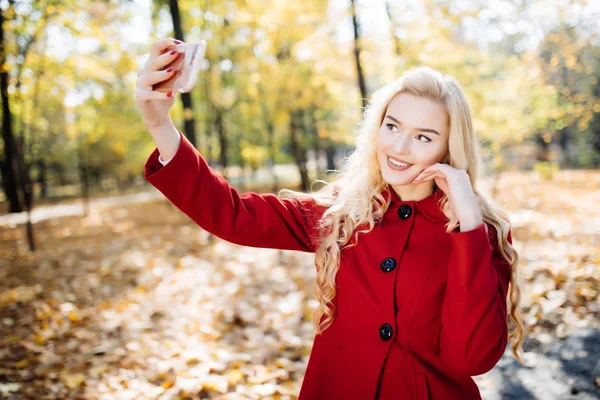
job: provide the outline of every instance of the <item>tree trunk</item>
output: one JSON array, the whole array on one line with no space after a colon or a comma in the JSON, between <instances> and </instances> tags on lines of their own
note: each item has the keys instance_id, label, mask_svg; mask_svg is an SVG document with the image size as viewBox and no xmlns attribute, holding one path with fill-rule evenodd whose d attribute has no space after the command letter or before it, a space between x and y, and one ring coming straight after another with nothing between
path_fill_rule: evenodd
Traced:
<instances>
[{"instance_id":1,"label":"tree trunk","mask_svg":"<svg viewBox=\"0 0 600 400\"><path fill-rule=\"evenodd\" d=\"M550 144L545 141L543 137L543 134L539 134L535 137L538 151L537 152L537 161L545 162L550 160L549 159Z\"/></svg>"},{"instance_id":2,"label":"tree trunk","mask_svg":"<svg viewBox=\"0 0 600 400\"><path fill-rule=\"evenodd\" d=\"M213 146L213 142L212 138L213 136L214 120L214 107L211 101L210 85L211 77L211 71L212 67L210 65L206 72L205 77L205 95L206 113L205 130L206 150L206 154L204 154L208 164L212 165L214 161L212 158L213 151L212 150Z\"/></svg>"},{"instance_id":3,"label":"tree trunk","mask_svg":"<svg viewBox=\"0 0 600 400\"><path fill-rule=\"evenodd\" d=\"M77 152L80 177L81 189L81 194L83 203L84 211L84 216L87 216L89 213L89 200L90 186L88 169L89 169L88 163L86 161L86 157L84 153L84 141L80 139L79 147ZM82 134L79 138L83 139Z\"/></svg>"},{"instance_id":4,"label":"tree trunk","mask_svg":"<svg viewBox=\"0 0 600 400\"><path fill-rule=\"evenodd\" d=\"M224 128L223 114L223 110L217 109L215 113L215 121L217 133L219 138L220 148L220 154L219 161L222 166L223 170L222 174L226 179L226 169L228 164L227 151L228 143Z\"/></svg>"},{"instance_id":5,"label":"tree trunk","mask_svg":"<svg viewBox=\"0 0 600 400\"><path fill-rule=\"evenodd\" d=\"M23 195L23 199L27 213L26 234L30 251L34 252L36 247L34 238L33 227L31 221L31 212L33 200L33 190L28 168L25 164L24 159L21 155L25 153L24 146L24 141L21 139L21 146L17 145L17 155L18 173L20 185L19 189Z\"/></svg>"},{"instance_id":6,"label":"tree trunk","mask_svg":"<svg viewBox=\"0 0 600 400\"><path fill-rule=\"evenodd\" d=\"M242 153L241 138L248 134L244 130L251 126L248 118L242 122L241 118L241 114L230 112L231 124L241 128L236 131L240 132L236 135L232 131L230 144L235 154L241 155ZM240 191L247 191L250 184L251 176L247 176L246 172L247 168L246 161L242 156L238 156L239 166L241 173L239 183ZM251 166L248 167L252 170Z\"/></svg>"},{"instance_id":7,"label":"tree trunk","mask_svg":"<svg viewBox=\"0 0 600 400\"><path fill-rule=\"evenodd\" d=\"M41 158L37 161L37 162L39 170L39 174L38 179L37 181L40 187L40 199L45 199L48 197L47 176L47 165L45 161Z\"/></svg>"},{"instance_id":8,"label":"tree trunk","mask_svg":"<svg viewBox=\"0 0 600 400\"><path fill-rule=\"evenodd\" d=\"M326 152L327 168L325 168L329 171L335 170L335 148L332 142L330 140L325 150Z\"/></svg>"},{"instance_id":9,"label":"tree trunk","mask_svg":"<svg viewBox=\"0 0 600 400\"><path fill-rule=\"evenodd\" d=\"M309 109L308 115L309 121L308 129L313 137L312 144L313 149L315 156L315 170L316 178L319 179L324 175L324 171L322 169L320 164L320 160L323 149L320 138L318 133L317 122L315 116L316 109L314 106Z\"/></svg>"},{"instance_id":10,"label":"tree trunk","mask_svg":"<svg viewBox=\"0 0 600 400\"><path fill-rule=\"evenodd\" d=\"M559 137L559 142L563 155L563 165L567 167L572 166L572 161L570 156L569 149L570 140L569 133L567 128L564 128L558 131Z\"/></svg>"},{"instance_id":11,"label":"tree trunk","mask_svg":"<svg viewBox=\"0 0 600 400\"><path fill-rule=\"evenodd\" d=\"M33 207L34 196L33 185L31 177L31 167L35 162L33 149L34 147L35 135L30 124L26 125L22 119L22 128L20 140L21 144L21 157L19 157L19 162L21 181L21 186L25 202L27 213L26 234L30 251L35 253L36 247L33 226L31 219L31 211ZM38 111L39 103L40 84L44 70L44 64L45 58L43 58L40 67L37 72L35 77L34 96L32 108L32 115ZM35 37L34 35L28 43L27 50L33 44ZM27 152L30 156L30 162L26 163L24 158ZM43 48L47 42L45 40ZM29 143L25 142L29 138Z\"/></svg>"},{"instance_id":12,"label":"tree trunk","mask_svg":"<svg viewBox=\"0 0 600 400\"><path fill-rule=\"evenodd\" d=\"M279 184L277 176L275 172L276 156L277 149L275 147L275 132L272 119L269 114L267 106L264 100L265 96L262 87L259 82L257 85L257 90L259 95L257 101L261 106L262 116L267 134L268 163L268 168L273 180L273 186L271 190L275 193L279 190Z\"/></svg>"},{"instance_id":13,"label":"tree trunk","mask_svg":"<svg viewBox=\"0 0 600 400\"><path fill-rule=\"evenodd\" d=\"M276 173L275 169L276 163L276 156L277 150L274 143L275 138L275 134L273 124L269 118L268 122L266 119L265 123L267 127L267 133L268 159L268 168L273 180L272 192L277 192L279 189L279 180Z\"/></svg>"},{"instance_id":14,"label":"tree trunk","mask_svg":"<svg viewBox=\"0 0 600 400\"><path fill-rule=\"evenodd\" d=\"M191 95L190 93L181 93L180 95L184 110L184 133L186 137L190 142L190 143L196 147L196 143L195 120L193 112L193 107ZM169 0L169 6L174 28L175 38L182 41L185 41L181 23L181 21L178 4L178 0Z\"/></svg>"},{"instance_id":15,"label":"tree trunk","mask_svg":"<svg viewBox=\"0 0 600 400\"><path fill-rule=\"evenodd\" d=\"M290 133L291 147L296 164L298 167L301 179L301 186L303 191L308 192L310 188L310 186L307 168L306 155L299 141L298 132L302 125L301 121L302 115L302 111L292 111L290 117Z\"/></svg>"},{"instance_id":16,"label":"tree trunk","mask_svg":"<svg viewBox=\"0 0 600 400\"><path fill-rule=\"evenodd\" d=\"M386 10L388 18L390 22L390 27L391 37L395 47L394 48L395 53L398 57L402 55L402 53L401 40L396 36L396 32L397 24L396 24L392 15L391 10L390 1L388 0L386 2Z\"/></svg>"},{"instance_id":17,"label":"tree trunk","mask_svg":"<svg viewBox=\"0 0 600 400\"><path fill-rule=\"evenodd\" d=\"M31 124L28 124L22 136L31 138L30 143L28 147L28 151L31 157L31 166L35 165L39 165L39 172L38 181L42 188L42 196L46 197L47 193L45 172L45 164L43 160L43 153L41 152L34 153L34 148L36 144L40 144L40 139L38 133ZM34 79L35 80L32 109L33 121L36 121L40 114L39 109L40 87L45 71L45 57L42 57L40 66L36 72ZM42 44L42 48L47 47L47 35L45 35ZM29 177L32 178L29 174L30 169L29 165L27 168Z\"/></svg>"},{"instance_id":18,"label":"tree trunk","mask_svg":"<svg viewBox=\"0 0 600 400\"><path fill-rule=\"evenodd\" d=\"M18 161L19 156L12 128L12 119L10 109L8 91L8 70L0 67L0 96L2 100L2 135L4 143L5 157L1 167L3 188L9 204L9 213L15 213L23 211L24 201L20 198L18 188L20 185L18 173L19 170ZM0 6L0 65L6 65L6 60L4 30L4 16L2 8Z\"/></svg>"},{"instance_id":19,"label":"tree trunk","mask_svg":"<svg viewBox=\"0 0 600 400\"><path fill-rule=\"evenodd\" d=\"M64 186L68 184L69 183L65 169L65 167L58 163L53 163L52 167L55 172L57 176L58 184L58 186Z\"/></svg>"},{"instance_id":20,"label":"tree trunk","mask_svg":"<svg viewBox=\"0 0 600 400\"><path fill-rule=\"evenodd\" d=\"M355 0L351 0L351 10L353 27L354 37L354 55L357 73L358 84L361 96L361 101L364 109L367 105L367 89L363 72L362 65L360 59L360 54L361 50L360 45L360 39L359 28L356 9Z\"/></svg>"},{"instance_id":21,"label":"tree trunk","mask_svg":"<svg viewBox=\"0 0 600 400\"><path fill-rule=\"evenodd\" d=\"M203 74L203 78L199 85L203 85L204 92L203 105L205 115L203 136L200 136L197 148L205 151L204 156L208 164L212 166L214 163L212 156L213 139L214 131L214 107L212 101L212 87L211 89L213 63L211 61L212 47L209 45L206 49L204 57L208 62L208 66ZM201 18L199 27L201 32L210 27L210 22L203 18ZM204 10L211 10L211 1L206 0L199 3L200 8ZM205 141L203 146L203 141Z\"/></svg>"}]
</instances>

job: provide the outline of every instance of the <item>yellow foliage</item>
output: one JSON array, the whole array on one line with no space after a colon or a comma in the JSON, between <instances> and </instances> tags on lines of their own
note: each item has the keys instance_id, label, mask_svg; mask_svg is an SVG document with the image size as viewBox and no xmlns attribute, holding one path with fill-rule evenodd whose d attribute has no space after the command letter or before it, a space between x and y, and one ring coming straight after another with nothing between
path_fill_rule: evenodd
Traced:
<instances>
[{"instance_id":1,"label":"yellow foliage","mask_svg":"<svg viewBox=\"0 0 600 400\"><path fill-rule=\"evenodd\" d=\"M541 175L545 180L552 180L554 176L559 170L559 166L557 162L539 162L534 165L534 171Z\"/></svg>"},{"instance_id":2,"label":"yellow foliage","mask_svg":"<svg viewBox=\"0 0 600 400\"><path fill-rule=\"evenodd\" d=\"M577 63L577 60L575 56L573 55L569 55L566 59L565 65L570 69L574 69Z\"/></svg>"},{"instance_id":3,"label":"yellow foliage","mask_svg":"<svg viewBox=\"0 0 600 400\"><path fill-rule=\"evenodd\" d=\"M169 380L162 383L161 386L164 389L168 389L174 386L175 382L171 380Z\"/></svg>"},{"instance_id":4,"label":"yellow foliage","mask_svg":"<svg viewBox=\"0 0 600 400\"><path fill-rule=\"evenodd\" d=\"M240 370L236 369L235 370L229 371L228 370L227 376L227 380L230 385L234 386L238 384L243 379L243 375Z\"/></svg>"},{"instance_id":5,"label":"yellow foliage","mask_svg":"<svg viewBox=\"0 0 600 400\"><path fill-rule=\"evenodd\" d=\"M69 320L73 322L77 322L81 320L81 318L75 310L71 310L68 314L68 316Z\"/></svg>"},{"instance_id":6,"label":"yellow foliage","mask_svg":"<svg viewBox=\"0 0 600 400\"><path fill-rule=\"evenodd\" d=\"M69 389L75 389L79 387L84 383L86 378L84 374L80 373L72 374L65 373L61 374L60 379Z\"/></svg>"},{"instance_id":7,"label":"yellow foliage","mask_svg":"<svg viewBox=\"0 0 600 400\"><path fill-rule=\"evenodd\" d=\"M84 55L76 57L76 68L81 79L82 77L99 81L109 82L115 80L115 75L114 68L107 64L105 60L99 60L92 56L88 55Z\"/></svg>"}]
</instances>

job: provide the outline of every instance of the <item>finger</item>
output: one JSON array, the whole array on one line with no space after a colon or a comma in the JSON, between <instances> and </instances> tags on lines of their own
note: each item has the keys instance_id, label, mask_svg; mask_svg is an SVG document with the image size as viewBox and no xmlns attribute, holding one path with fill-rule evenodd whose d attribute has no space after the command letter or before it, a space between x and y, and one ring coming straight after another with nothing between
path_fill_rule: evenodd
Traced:
<instances>
[{"instance_id":1,"label":"finger","mask_svg":"<svg viewBox=\"0 0 600 400\"><path fill-rule=\"evenodd\" d=\"M437 163L428 167L426 170L431 171L447 171L452 168L447 165L443 164Z\"/></svg>"},{"instance_id":2,"label":"finger","mask_svg":"<svg viewBox=\"0 0 600 400\"><path fill-rule=\"evenodd\" d=\"M430 167L427 167L425 168L418 173L416 177L418 177L426 174L430 172L431 172Z\"/></svg>"},{"instance_id":3,"label":"finger","mask_svg":"<svg viewBox=\"0 0 600 400\"><path fill-rule=\"evenodd\" d=\"M436 179L436 178L440 178L445 180L447 179L445 175L439 172L435 172L431 173L426 176L421 177L420 179L416 179L414 182L420 183L423 182Z\"/></svg>"},{"instance_id":4,"label":"finger","mask_svg":"<svg viewBox=\"0 0 600 400\"><path fill-rule=\"evenodd\" d=\"M421 183L421 182L425 181L428 176L424 175L422 175L418 177L413 180L413 182L417 183Z\"/></svg>"},{"instance_id":5,"label":"finger","mask_svg":"<svg viewBox=\"0 0 600 400\"><path fill-rule=\"evenodd\" d=\"M173 38L164 38L155 42L150 52L149 58L152 59L156 58L162 54L168 49L175 46L184 43L180 41Z\"/></svg>"},{"instance_id":6,"label":"finger","mask_svg":"<svg viewBox=\"0 0 600 400\"><path fill-rule=\"evenodd\" d=\"M427 176L428 176L432 174L436 172L432 170L425 170L422 172L413 179L413 183L414 181L418 181L422 179Z\"/></svg>"},{"instance_id":7,"label":"finger","mask_svg":"<svg viewBox=\"0 0 600 400\"><path fill-rule=\"evenodd\" d=\"M177 71L171 66L169 69L156 71L143 74L138 80L137 85L138 89L148 90L152 90L153 85L157 84L166 80L172 77Z\"/></svg>"},{"instance_id":8,"label":"finger","mask_svg":"<svg viewBox=\"0 0 600 400\"><path fill-rule=\"evenodd\" d=\"M437 172L439 171L433 170L426 170L428 171L423 171L420 175L422 176L426 176Z\"/></svg>"},{"instance_id":9,"label":"finger","mask_svg":"<svg viewBox=\"0 0 600 400\"><path fill-rule=\"evenodd\" d=\"M463 173L466 174L466 171L457 169L446 164L438 163L431 166L426 169L427 173L424 173L424 176L427 176L432 173L439 173L443 175L445 179L449 179L453 180L459 178Z\"/></svg>"},{"instance_id":10,"label":"finger","mask_svg":"<svg viewBox=\"0 0 600 400\"><path fill-rule=\"evenodd\" d=\"M135 93L135 97L137 101L142 102L146 101L163 100L167 100L171 99L175 96L175 92L164 93L156 91L148 90L136 89Z\"/></svg>"},{"instance_id":11,"label":"finger","mask_svg":"<svg viewBox=\"0 0 600 400\"><path fill-rule=\"evenodd\" d=\"M174 65L178 64L178 57L180 62L186 55L180 50L182 49L174 48L172 50L165 52L165 53L154 58L149 58L143 68L141 73L146 72L152 72L164 69L164 67L172 63Z\"/></svg>"},{"instance_id":12,"label":"finger","mask_svg":"<svg viewBox=\"0 0 600 400\"><path fill-rule=\"evenodd\" d=\"M446 179L446 177L445 175L438 172L434 172L436 173L432 173L422 178L422 181L426 181L431 180L438 178Z\"/></svg>"},{"instance_id":13,"label":"finger","mask_svg":"<svg viewBox=\"0 0 600 400\"><path fill-rule=\"evenodd\" d=\"M427 175L441 170L438 168L438 164L434 164L432 165L431 165L422 170L420 174Z\"/></svg>"},{"instance_id":14,"label":"finger","mask_svg":"<svg viewBox=\"0 0 600 400\"><path fill-rule=\"evenodd\" d=\"M451 176L458 176L458 175L463 173L464 171L466 174L466 171L457 169L447 164L443 163L438 163L431 167L433 169L437 171L439 171L445 174L450 177Z\"/></svg>"}]
</instances>

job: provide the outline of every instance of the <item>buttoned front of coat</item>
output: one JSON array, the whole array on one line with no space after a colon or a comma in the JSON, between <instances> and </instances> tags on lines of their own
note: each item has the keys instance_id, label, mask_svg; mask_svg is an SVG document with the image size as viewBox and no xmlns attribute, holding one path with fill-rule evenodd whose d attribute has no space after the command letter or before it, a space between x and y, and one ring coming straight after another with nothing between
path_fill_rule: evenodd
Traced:
<instances>
[{"instance_id":1,"label":"buttoned front of coat","mask_svg":"<svg viewBox=\"0 0 600 400\"><path fill-rule=\"evenodd\" d=\"M381 222L369 233L359 234L357 244L341 251L340 267L336 279L336 317L330 328L315 337L299 399L480 399L479 390L471 377L486 372L494 366L501 356L507 344L506 307L506 292L509 280L509 265L499 254L495 229L484 224L470 231L445 233L447 219L437 205L442 194L440 190L420 201L401 201L391 189L386 194L391 202ZM273 194L238 193L223 178L212 171L198 152L182 134L180 147L171 161L163 167L159 162L157 149L150 156L145 167L145 178L201 227L225 240L248 246L315 252L317 243L316 222L324 210L308 200L279 199Z\"/></svg>"}]
</instances>

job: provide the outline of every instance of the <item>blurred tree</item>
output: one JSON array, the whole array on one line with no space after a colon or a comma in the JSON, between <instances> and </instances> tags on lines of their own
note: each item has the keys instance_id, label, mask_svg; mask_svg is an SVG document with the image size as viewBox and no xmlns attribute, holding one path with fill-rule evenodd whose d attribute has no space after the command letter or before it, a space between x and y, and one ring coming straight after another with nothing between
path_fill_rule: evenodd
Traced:
<instances>
[{"instance_id":1,"label":"blurred tree","mask_svg":"<svg viewBox=\"0 0 600 400\"><path fill-rule=\"evenodd\" d=\"M394 50L396 57L400 57L402 54L402 41L398 35L399 25L394 17L390 0L386 0L385 5L386 9L386 13L390 24L390 36L393 42L394 46Z\"/></svg>"},{"instance_id":2,"label":"blurred tree","mask_svg":"<svg viewBox=\"0 0 600 400\"><path fill-rule=\"evenodd\" d=\"M575 166L600 165L600 96L598 85L600 78L600 48L593 36L579 30L577 26L562 25L548 32L540 46L540 62L545 82L556 89L557 99L557 107L555 113L547 121L548 131L538 135L538 144L547 151L551 142L559 143L566 157L565 164ZM549 155L545 154L541 160L547 160Z\"/></svg>"},{"instance_id":3,"label":"blurred tree","mask_svg":"<svg viewBox=\"0 0 600 400\"><path fill-rule=\"evenodd\" d=\"M14 213L22 211L25 206L25 201L19 196L19 188L22 184L24 177L20 175L20 158L13 131L13 127L12 116L10 106L10 98L8 92L9 70L7 66L7 59L5 31L6 24L4 23L6 14L14 14L14 2L12 2L6 11L0 6L0 93L2 100L2 109L3 113L2 124L2 133L4 148L4 159L0 163L0 170L2 174L2 181L5 194L9 203L9 212Z\"/></svg>"},{"instance_id":4,"label":"blurred tree","mask_svg":"<svg viewBox=\"0 0 600 400\"><path fill-rule=\"evenodd\" d=\"M362 35L359 24L356 6L356 0L350 0L350 10L352 19L354 46L354 58L357 75L358 86L360 91L362 104L363 108L367 106L368 100L368 92L365 80L362 63L361 62L361 37Z\"/></svg>"},{"instance_id":5,"label":"blurred tree","mask_svg":"<svg viewBox=\"0 0 600 400\"><path fill-rule=\"evenodd\" d=\"M57 1L40 2L34 1L32 5L26 5L9 0L6 11L0 8L0 95L2 99L3 115L2 134L4 149L5 159L0 161L0 168L4 190L9 204L9 212L21 212L24 207L27 212L26 234L30 250L35 251L35 244L33 228L31 221L31 210L33 206L33 188L30 175L31 157L26 157L27 145L25 134L25 125L21 108L23 104L21 93L22 74L30 49L43 33L47 22L58 14ZM21 119L21 132L15 137L13 121L13 111L10 106L11 100L8 89L11 70L15 71L14 100L18 106ZM8 58L9 52L13 52L15 62L16 68L8 68ZM9 38L14 39L14 47L8 45Z\"/></svg>"},{"instance_id":6,"label":"blurred tree","mask_svg":"<svg viewBox=\"0 0 600 400\"><path fill-rule=\"evenodd\" d=\"M363 103L356 103L356 93L387 83L407 68L425 64L454 75L464 87L473 111L475 128L498 172L513 164L510 149L537 138L542 149L540 158L552 158L556 142L562 146L572 165L592 165L598 152L598 64L597 37L580 20L563 27L551 26L539 48L528 44L533 39L530 31L511 28L528 19L531 7L523 3L509 16L495 18L484 2L465 10L446 0L428 0L414 10L408 4L387 2L380 16L390 18L392 33L380 32L357 15L357 3L348 2L348 19L340 20L338 11L315 0L300 3L276 2L266 9L262 4L242 1L204 0L200 2L168 2L155 2L149 42L131 40L122 34L131 26L131 13L143 6L129 1L62 2L54 7L52 19L12 1L3 11L12 18L3 24L6 90L13 130L11 138L40 195L74 194L80 186L84 198L88 181L90 193L100 189L123 189L136 180L148 153L154 149L131 98L140 51L177 25L185 27L186 41L208 40L208 48L202 74L187 106L172 108L173 119L189 121L198 129L197 146L211 164L250 166L251 172L266 163L274 174L276 164L295 162L304 187L309 184L311 157L327 160L327 170L335 170L334 155L353 146L356 123L361 116ZM487 35L468 35L473 25L502 32L503 41L482 42ZM3 151L3 185L10 181L6 171L6 150L7 140L0 141ZM340 29L352 19L353 36L341 34ZM55 42L69 43L57 52ZM18 190L23 205L25 190ZM358 68L365 86L361 88ZM65 108L66 99L74 105ZM222 172L234 174L235 168Z\"/></svg>"}]
</instances>

